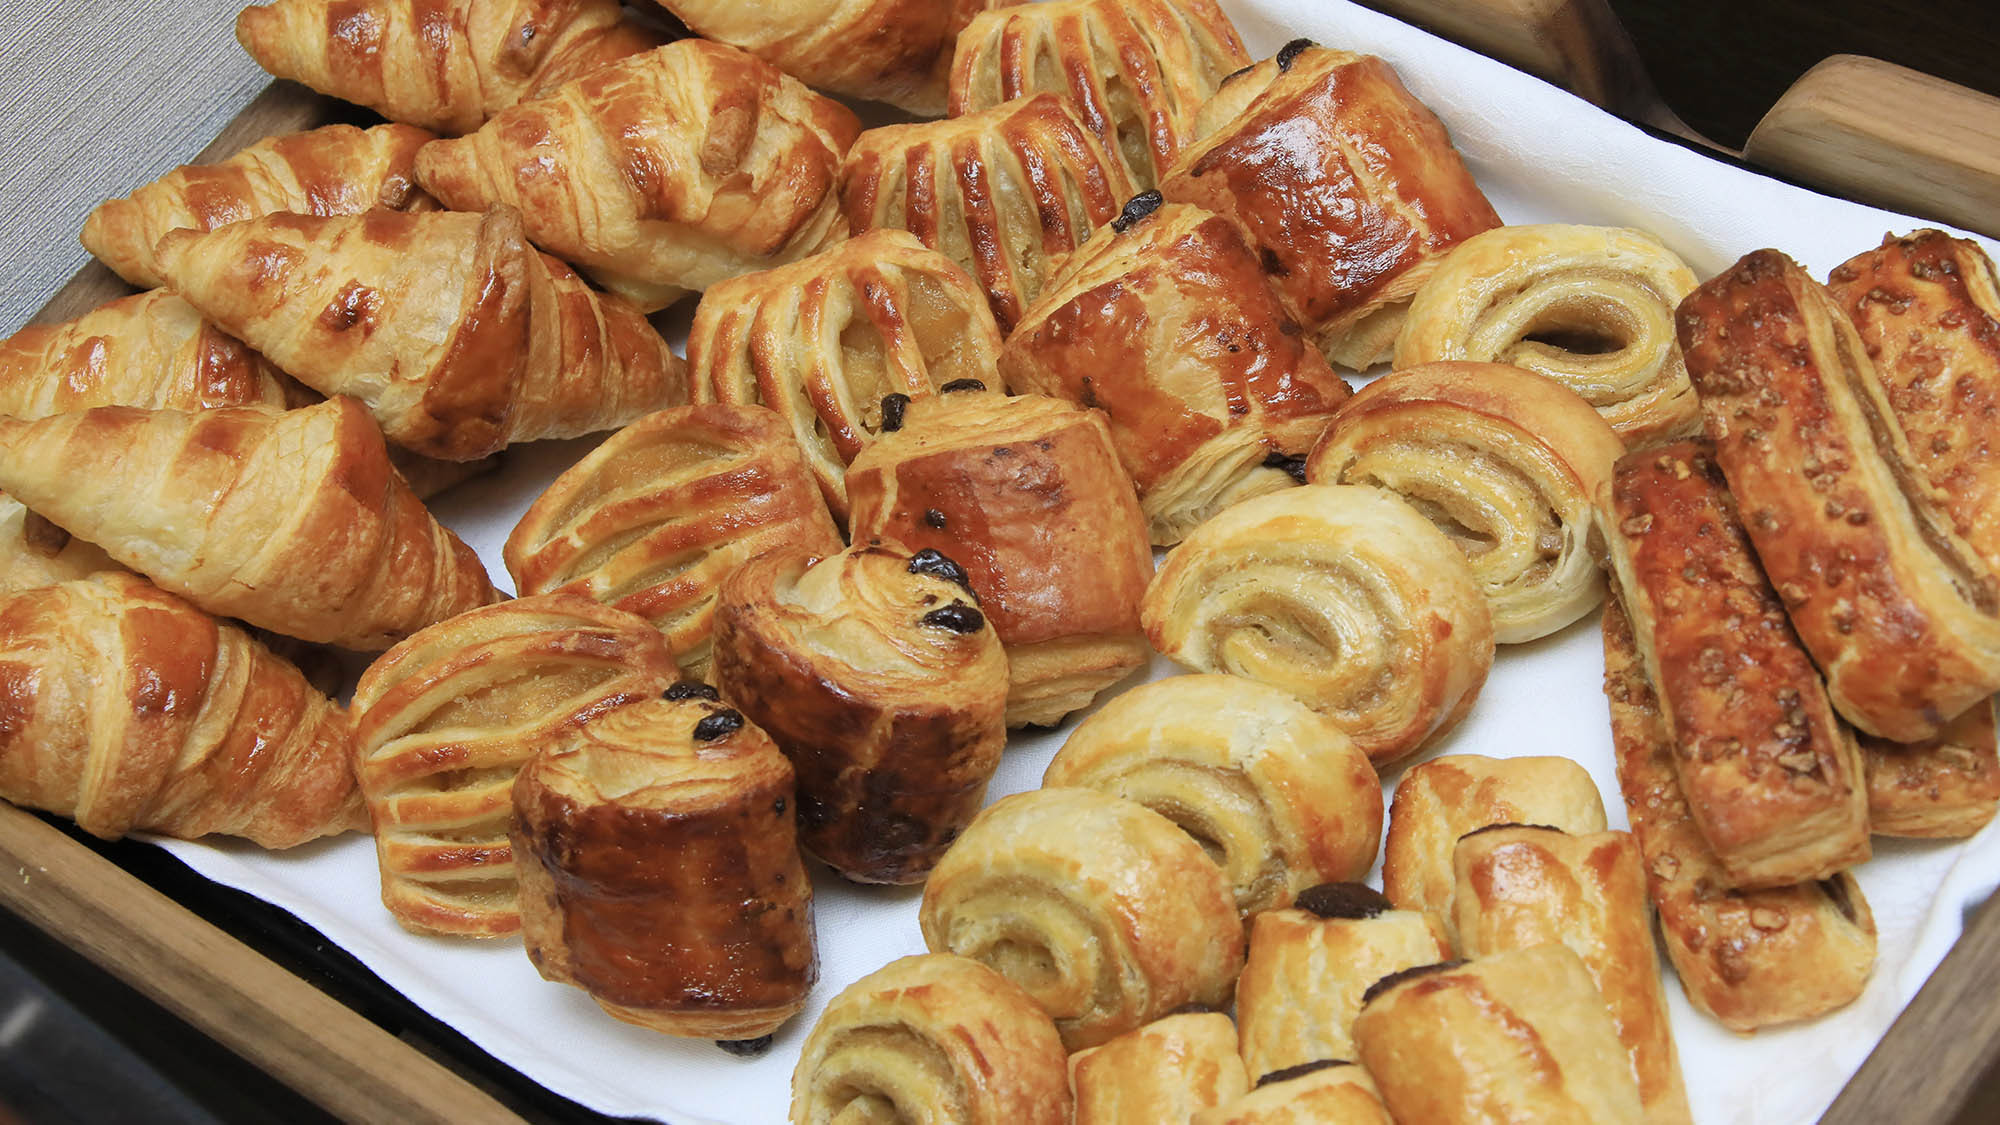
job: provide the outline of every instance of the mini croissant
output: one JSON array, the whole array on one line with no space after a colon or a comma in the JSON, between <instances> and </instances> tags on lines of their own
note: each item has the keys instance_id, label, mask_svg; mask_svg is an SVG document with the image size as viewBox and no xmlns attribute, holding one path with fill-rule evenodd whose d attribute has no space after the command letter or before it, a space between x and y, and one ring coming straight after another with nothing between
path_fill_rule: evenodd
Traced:
<instances>
[{"instance_id":1,"label":"mini croissant","mask_svg":"<svg viewBox=\"0 0 2000 1125\"><path fill-rule=\"evenodd\" d=\"M102 547L111 557L207 610L294 637L366 650L383 648L419 628L491 601L496 595L475 552L436 522L391 466L379 430L358 401L338 398L307 408L280 413L246 407L183 413L107 407L30 422L0 418L0 488L71 533Z\"/></svg>"},{"instance_id":2,"label":"mini croissant","mask_svg":"<svg viewBox=\"0 0 2000 1125\"><path fill-rule=\"evenodd\" d=\"M209 232L175 231L159 243L160 264L174 288L219 325L245 338L294 376L328 395L352 395L368 405L389 439L418 453L450 460L475 460L516 441L573 436L614 427L687 398L684 366L631 304L591 290L564 265L528 245L517 213L501 207L484 215L456 213L405 214L383 211L329 218L277 213Z\"/></svg>"}]
</instances>

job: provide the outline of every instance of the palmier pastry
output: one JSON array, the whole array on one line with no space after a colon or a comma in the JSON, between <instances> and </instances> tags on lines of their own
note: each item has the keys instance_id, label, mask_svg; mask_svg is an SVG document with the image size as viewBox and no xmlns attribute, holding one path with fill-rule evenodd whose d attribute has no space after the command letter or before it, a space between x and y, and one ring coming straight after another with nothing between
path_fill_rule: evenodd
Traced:
<instances>
[{"instance_id":1,"label":"palmier pastry","mask_svg":"<svg viewBox=\"0 0 2000 1125\"><path fill-rule=\"evenodd\" d=\"M1225 1007L1243 959L1243 935L1227 882L1200 847L1171 822L1138 804L1092 790L1055 788L1030 791L1002 799L982 812L938 864L926 884L919 919L927 948L982 960L1025 989L1053 1018L1067 1048L1073 1051L1101 1044L1190 1002Z\"/></svg>"},{"instance_id":2,"label":"palmier pastry","mask_svg":"<svg viewBox=\"0 0 2000 1125\"><path fill-rule=\"evenodd\" d=\"M1002 648L955 563L930 551L917 558L885 546L857 546L815 561L800 551L777 550L744 564L725 580L718 596L714 633L714 680L724 695L775 740L797 769L799 834L802 845L849 879L872 883L919 883L979 809L1005 743L1006 663Z\"/></svg>"},{"instance_id":3,"label":"palmier pastry","mask_svg":"<svg viewBox=\"0 0 2000 1125\"><path fill-rule=\"evenodd\" d=\"M1222 866L1243 915L1289 904L1299 891L1317 884L1362 878L1372 866L1380 840L1383 813L1380 782L1367 759L1335 724L1280 689L1229 675L1177 676L1140 686L1117 696L1074 730L1043 775L1043 786L1093 787L1140 803L1180 825Z\"/></svg>"},{"instance_id":4,"label":"palmier pastry","mask_svg":"<svg viewBox=\"0 0 2000 1125\"><path fill-rule=\"evenodd\" d=\"M1454 925L1460 956L1472 958L1554 942L1566 945L1582 959L1608 1008L1635 1075L1647 1122L1691 1124L1692 1118L1669 1021L1640 850L1630 833L1612 831L1575 837L1553 828L1518 825L1488 827L1461 837L1455 851Z\"/></svg>"},{"instance_id":5,"label":"palmier pastry","mask_svg":"<svg viewBox=\"0 0 2000 1125\"><path fill-rule=\"evenodd\" d=\"M1251 918L1247 961L1237 986L1236 1010L1243 1060L1253 1081L1320 1060L1353 1057L1352 1025L1368 988L1381 978L1414 966L1434 963L1452 956L1439 919L1425 911L1395 910L1384 896L1360 883L1339 883L1308 889L1293 908L1267 911Z\"/></svg>"},{"instance_id":6,"label":"palmier pastry","mask_svg":"<svg viewBox=\"0 0 2000 1125\"><path fill-rule=\"evenodd\" d=\"M504 203L522 211L535 244L579 266L604 286L651 312L725 279L811 255L847 236L835 194L836 170L860 128L852 112L754 57L722 44L690 39L623 60L561 86L546 97L506 110L472 136L432 143L419 152L417 173L423 186L454 210L480 210Z\"/></svg>"},{"instance_id":7,"label":"palmier pastry","mask_svg":"<svg viewBox=\"0 0 2000 1125\"><path fill-rule=\"evenodd\" d=\"M507 839L513 781L520 768L542 745L608 709L658 695L677 680L673 657L660 633L638 618L575 595L550 595L517 599L464 614L419 633L379 657L361 676L352 701L359 779L373 815L385 906L413 932L490 936L512 933L520 927L514 858Z\"/></svg>"},{"instance_id":8,"label":"palmier pastry","mask_svg":"<svg viewBox=\"0 0 2000 1125\"><path fill-rule=\"evenodd\" d=\"M247 636L137 576L114 572L0 596L0 696L6 700L7 721L0 725L0 798L72 818L88 833L111 840L135 831L191 838L217 833L244 837L264 847L283 848L366 824L351 768L352 734L339 707L310 687L300 673Z\"/></svg>"},{"instance_id":9,"label":"palmier pastry","mask_svg":"<svg viewBox=\"0 0 2000 1125\"><path fill-rule=\"evenodd\" d=\"M1733 888L1775 887L1830 876L1869 858L1867 783L1854 738L1833 714L1824 686L1785 615L1784 606L1759 569L1707 443L1690 441L1633 453L1620 461L1602 520L1609 557L1644 667L1659 695L1681 786L1693 817Z\"/></svg>"},{"instance_id":10,"label":"palmier pastry","mask_svg":"<svg viewBox=\"0 0 2000 1125\"><path fill-rule=\"evenodd\" d=\"M1056 260L1084 243L1093 228L1114 218L1134 190L1119 161L1107 152L1067 103L1049 93L949 120L874 128L857 139L840 172L841 207L853 232L886 226L907 230L969 271L983 287L1002 333L1009 332L1038 295Z\"/></svg>"},{"instance_id":11,"label":"palmier pastry","mask_svg":"<svg viewBox=\"0 0 2000 1125\"><path fill-rule=\"evenodd\" d=\"M1382 873L1385 893L1394 904L1405 909L1430 911L1450 927L1455 880L1452 858L1457 841L1467 833L1490 825L1516 823L1544 825L1581 835L1605 831L1607 819L1596 784L1578 763L1565 757L1535 756L1500 759L1471 754L1453 754L1425 761L1407 771L1396 788L1391 806Z\"/></svg>"},{"instance_id":12,"label":"palmier pastry","mask_svg":"<svg viewBox=\"0 0 2000 1125\"><path fill-rule=\"evenodd\" d=\"M0 487L36 512L201 608L290 636L362 650L381 649L427 625L489 602L496 596L478 556L434 519L391 466L379 430L358 401L339 397L318 405L282 413L248 408L178 412L106 407L29 422L0 418Z\"/></svg>"},{"instance_id":13,"label":"palmier pastry","mask_svg":"<svg viewBox=\"0 0 2000 1125\"><path fill-rule=\"evenodd\" d=\"M847 478L853 541L894 540L913 550L934 550L960 563L1008 653L1010 681L1007 725L1052 724L1144 664L1149 656L1137 609L1153 565L1136 496L1119 466L1101 414L1040 396L954 392L910 402L902 428L882 435L856 458Z\"/></svg>"},{"instance_id":14,"label":"palmier pastry","mask_svg":"<svg viewBox=\"0 0 2000 1125\"><path fill-rule=\"evenodd\" d=\"M2000 689L2000 578L1955 531L1941 491L1926 481L1856 331L1834 299L1791 260L1776 251L1757 251L1695 291L1677 311L1678 331L1719 464L1742 510L1749 536L1807 651L1824 674L1833 704L1854 725L1884 738L1911 742L1935 735L1946 721Z\"/></svg>"},{"instance_id":15,"label":"palmier pastry","mask_svg":"<svg viewBox=\"0 0 2000 1125\"><path fill-rule=\"evenodd\" d=\"M1868 783L1869 829L1875 835L1927 838L1966 838L1978 833L1993 817L2000 800L2000 746L1996 746L1995 720L1991 703L1978 704L1948 723L1937 736L1914 743L1892 743L1864 733L1857 736Z\"/></svg>"},{"instance_id":16,"label":"palmier pastry","mask_svg":"<svg viewBox=\"0 0 2000 1125\"><path fill-rule=\"evenodd\" d=\"M515 0L445 0L441 4L407 0L278 0L266 6L245 8L236 19L236 37L248 53L270 73L372 109L391 119L454 135L475 129L493 113L622 57L647 50L661 42L657 34L624 18L617 0L571 0L553 5Z\"/></svg>"},{"instance_id":17,"label":"palmier pastry","mask_svg":"<svg viewBox=\"0 0 2000 1125\"><path fill-rule=\"evenodd\" d=\"M769 1034L799 1010L817 976L810 884L795 842L792 766L768 737L734 710L696 694L621 705L547 731L512 785L511 851L517 860L521 930L529 956L544 978L577 985L620 1020L679 1036L739 1041Z\"/></svg>"},{"instance_id":18,"label":"palmier pastry","mask_svg":"<svg viewBox=\"0 0 2000 1125\"><path fill-rule=\"evenodd\" d=\"M85 221L80 238L86 248L132 285L147 289L165 284L154 257L154 245L168 232L180 229L203 231L271 213L291 212L315 215L351 214L378 208L409 211L435 210L437 203L414 185L415 151L436 137L423 129L391 123L366 129L337 124L264 139L215 164L181 166L126 196L99 204Z\"/></svg>"},{"instance_id":19,"label":"palmier pastry","mask_svg":"<svg viewBox=\"0 0 2000 1125\"><path fill-rule=\"evenodd\" d=\"M518 214L503 208L485 214L376 212L332 218L282 214L247 220L211 232L173 231L158 246L158 264L176 290L214 322L251 343L287 371L324 394L350 394L368 404L389 439L416 452L452 460L474 460L515 441L572 436L608 429L688 398L684 366L631 304L590 290L569 268L527 245Z\"/></svg>"},{"instance_id":20,"label":"palmier pastry","mask_svg":"<svg viewBox=\"0 0 2000 1125\"><path fill-rule=\"evenodd\" d=\"M979 962L945 953L904 957L854 983L831 1000L807 1039L792 1078L791 1125L819 1125L872 1120L935 1120L980 1125L1019 1125L1070 1120L1071 1102L1063 1044L1049 1018L1019 986Z\"/></svg>"},{"instance_id":21,"label":"palmier pastry","mask_svg":"<svg viewBox=\"0 0 2000 1125\"><path fill-rule=\"evenodd\" d=\"M1438 363L1393 372L1368 386L1337 412L1306 463L1306 479L1319 484L1371 484L1400 494L1425 514L1465 553L1490 605L1496 642L1519 643L1555 633L1599 605L1604 583L1591 552L1594 500L1623 448L1615 433L1582 399L1556 383L1514 367L1483 363Z\"/></svg>"},{"instance_id":22,"label":"palmier pastry","mask_svg":"<svg viewBox=\"0 0 2000 1125\"><path fill-rule=\"evenodd\" d=\"M754 407L699 405L658 412L620 430L562 474L532 504L509 536L502 555L520 593L526 595L562 590L582 593L644 617L664 632L691 677L707 678L716 594L724 578L746 559L780 547L816 555L839 552L842 542L783 422L770 411Z\"/></svg>"},{"instance_id":23,"label":"palmier pastry","mask_svg":"<svg viewBox=\"0 0 2000 1125\"><path fill-rule=\"evenodd\" d=\"M1400 498L1372 487L1313 485L1259 497L1238 504L1200 526L1168 558L1144 596L1144 628L1158 650L1187 668L1240 675L1285 689L1334 721L1377 766L1403 758L1455 725L1471 708L1491 666L1494 644L1488 606L1464 557L1439 530Z\"/></svg>"},{"instance_id":24,"label":"palmier pastry","mask_svg":"<svg viewBox=\"0 0 2000 1125\"><path fill-rule=\"evenodd\" d=\"M1195 1125L1393 1125L1376 1086L1364 1068L1350 1060L1320 1060L1266 1076L1250 1094L1222 1108L1199 1111L1189 1121Z\"/></svg>"},{"instance_id":25,"label":"palmier pastry","mask_svg":"<svg viewBox=\"0 0 2000 1125\"><path fill-rule=\"evenodd\" d=\"M1626 615L1614 598L1603 615L1606 675L1619 782L1634 835L1640 845L1665 947L1692 1005L1737 1033L1817 1016L1847 1004L1862 993L1875 958L1877 931L1866 901L1852 875L1757 891L1729 890L1723 871L1693 820L1675 774L1675 752L1652 688L1641 669Z\"/></svg>"},{"instance_id":26,"label":"palmier pastry","mask_svg":"<svg viewBox=\"0 0 2000 1125\"><path fill-rule=\"evenodd\" d=\"M1135 198L1121 215L1067 260L1009 337L1000 358L1008 388L1069 399L1104 411L1122 462L1138 486L1154 544L1177 544L1196 524L1237 501L1294 484L1291 472L1350 390L1303 337L1265 279L1255 255L1231 222L1193 207L1160 204L1157 192Z\"/></svg>"},{"instance_id":27,"label":"palmier pastry","mask_svg":"<svg viewBox=\"0 0 2000 1125\"><path fill-rule=\"evenodd\" d=\"M1434 114L1408 93L1391 67L1379 58L1317 47L1300 41L1225 83L1198 125L1200 137L1160 181L1165 198L1213 210L1241 223L1280 293L1300 312L1310 338L1337 364L1358 370L1388 359L1410 300L1448 250L1471 236L1501 224ZM1234 109L1227 121L1205 120Z\"/></svg>"},{"instance_id":28,"label":"palmier pastry","mask_svg":"<svg viewBox=\"0 0 2000 1125\"><path fill-rule=\"evenodd\" d=\"M1697 285L1697 278L1679 257L1648 233L1620 228L1548 224L1506 226L1476 234L1451 251L1417 292L1396 344L1394 361L1398 368L1449 360L1504 363L1524 368L1562 383L1596 409L1630 449L1698 432L1700 423L1695 395L1675 336L1673 309Z\"/></svg>"},{"instance_id":29,"label":"palmier pastry","mask_svg":"<svg viewBox=\"0 0 2000 1125\"><path fill-rule=\"evenodd\" d=\"M88 577L102 571L117 571L125 569L94 545L77 538L0 492L0 593L13 593Z\"/></svg>"},{"instance_id":30,"label":"palmier pastry","mask_svg":"<svg viewBox=\"0 0 2000 1125\"><path fill-rule=\"evenodd\" d=\"M1121 160L1133 186L1150 190L1193 136L1197 112L1226 77L1252 61L1234 27L1214 0L1056 0L1037 4L1021 3L978 14L960 36L951 71L950 115L957 117L1038 93L1063 95L1102 142L1106 152Z\"/></svg>"},{"instance_id":31,"label":"palmier pastry","mask_svg":"<svg viewBox=\"0 0 2000 1125\"><path fill-rule=\"evenodd\" d=\"M786 418L837 520L846 518L845 468L885 425L900 425L900 399L884 407L887 396L921 397L950 382L992 379L1002 341L982 293L963 269L903 231L871 231L798 263L724 282L705 293L688 335L687 350L696 400L766 405Z\"/></svg>"},{"instance_id":32,"label":"palmier pastry","mask_svg":"<svg viewBox=\"0 0 2000 1125\"><path fill-rule=\"evenodd\" d=\"M1187 1122L1197 1111L1234 1103L1249 1091L1249 1082L1237 1050L1237 1033L1227 1013L1208 1011L1169 1015L1069 1058L1070 1085L1075 1096L1075 1125L1158 1125L1162 1122Z\"/></svg>"},{"instance_id":33,"label":"palmier pastry","mask_svg":"<svg viewBox=\"0 0 2000 1125\"><path fill-rule=\"evenodd\" d=\"M1377 983L1355 1024L1359 1053L1395 1120L1438 1125L1503 1121L1532 1121L1540 1125L1636 1125L1647 1120L1630 1065L1603 1000L1579 956L1561 944L1546 944L1458 963L1415 969Z\"/></svg>"}]
</instances>

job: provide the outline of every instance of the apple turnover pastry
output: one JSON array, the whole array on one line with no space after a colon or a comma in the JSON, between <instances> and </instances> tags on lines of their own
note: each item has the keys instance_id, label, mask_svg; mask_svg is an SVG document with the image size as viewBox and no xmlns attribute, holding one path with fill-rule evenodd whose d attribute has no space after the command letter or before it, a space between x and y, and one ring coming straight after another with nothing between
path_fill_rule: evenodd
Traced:
<instances>
[{"instance_id":1,"label":"apple turnover pastry","mask_svg":"<svg viewBox=\"0 0 2000 1125\"><path fill-rule=\"evenodd\" d=\"M1937 736L1914 743L1892 743L1864 733L1857 736L1868 783L1870 833L1877 835L1924 838L1968 838L1984 828L2000 805L2000 745L1996 745L1995 719L1991 702L1976 705L1948 723Z\"/></svg>"},{"instance_id":2,"label":"apple turnover pastry","mask_svg":"<svg viewBox=\"0 0 2000 1125\"><path fill-rule=\"evenodd\" d=\"M1192 1011L1168 1016L1095 1047L1078 1052L1069 1059L1070 1082L1076 1101L1074 1125L1158 1125L1163 1122L1186 1122L1199 1111L1235 1103L1249 1091L1249 1082L1238 1054L1236 1030L1227 1013Z\"/></svg>"},{"instance_id":3,"label":"apple turnover pastry","mask_svg":"<svg viewBox=\"0 0 2000 1125\"><path fill-rule=\"evenodd\" d=\"M1342 1125L1393 1125L1374 1082L1363 1067L1349 1059L1320 1060L1266 1076L1251 1093L1223 1108L1200 1111L1190 1119L1190 1125L1325 1125L1330 1122Z\"/></svg>"}]
</instances>

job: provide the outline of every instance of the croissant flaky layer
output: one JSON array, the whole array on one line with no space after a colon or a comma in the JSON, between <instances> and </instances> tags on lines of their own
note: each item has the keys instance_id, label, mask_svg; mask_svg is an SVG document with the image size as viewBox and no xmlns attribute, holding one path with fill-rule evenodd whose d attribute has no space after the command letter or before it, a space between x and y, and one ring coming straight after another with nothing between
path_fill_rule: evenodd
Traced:
<instances>
[{"instance_id":1,"label":"croissant flaky layer","mask_svg":"<svg viewBox=\"0 0 2000 1125\"><path fill-rule=\"evenodd\" d=\"M102 571L119 571L124 569L96 546L77 538L0 492L0 593L12 593L84 578Z\"/></svg>"},{"instance_id":2,"label":"croissant flaky layer","mask_svg":"<svg viewBox=\"0 0 2000 1125\"><path fill-rule=\"evenodd\" d=\"M5 721L0 723L0 798L71 817L88 832L107 839L138 831L190 838L216 833L245 837L265 847L283 848L365 824L352 769L352 733L345 713L309 686L297 670L247 636L135 575L109 573L0 597L0 698L5 700Z\"/></svg>"}]
</instances>

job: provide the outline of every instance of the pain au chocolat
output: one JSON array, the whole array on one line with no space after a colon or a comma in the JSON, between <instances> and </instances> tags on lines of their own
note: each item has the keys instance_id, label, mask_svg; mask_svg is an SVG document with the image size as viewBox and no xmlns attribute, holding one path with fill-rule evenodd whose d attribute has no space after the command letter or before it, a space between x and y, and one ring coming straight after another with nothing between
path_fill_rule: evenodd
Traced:
<instances>
[{"instance_id":1,"label":"pain au chocolat","mask_svg":"<svg viewBox=\"0 0 2000 1125\"><path fill-rule=\"evenodd\" d=\"M1270 1074L1245 1096L1223 1107L1199 1111L1190 1120L1190 1125L1319 1125L1334 1121L1344 1125L1392 1125L1392 1121L1382 1104L1380 1092L1365 1068L1349 1059L1325 1059Z\"/></svg>"},{"instance_id":2,"label":"pain au chocolat","mask_svg":"<svg viewBox=\"0 0 2000 1125\"><path fill-rule=\"evenodd\" d=\"M1238 1054L1236 1029L1226 1013L1214 1011L1190 1011L1168 1016L1069 1057L1070 1084L1076 1099L1074 1125L1158 1125L1162 1122L1186 1122L1199 1111L1234 1103L1249 1091L1249 1080Z\"/></svg>"}]
</instances>

